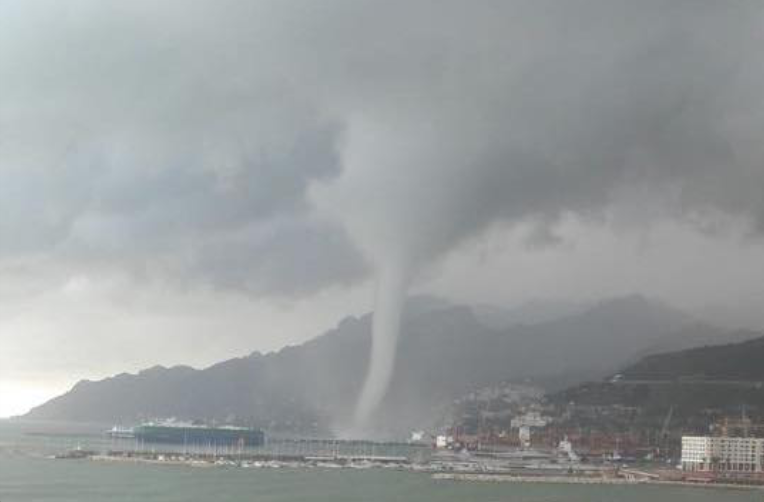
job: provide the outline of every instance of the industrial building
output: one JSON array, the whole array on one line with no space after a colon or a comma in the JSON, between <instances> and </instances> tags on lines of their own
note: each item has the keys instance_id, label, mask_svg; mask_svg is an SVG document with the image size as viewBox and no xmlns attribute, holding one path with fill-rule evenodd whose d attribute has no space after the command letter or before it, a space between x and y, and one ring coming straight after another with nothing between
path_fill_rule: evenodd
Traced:
<instances>
[{"instance_id":1,"label":"industrial building","mask_svg":"<svg viewBox=\"0 0 764 502\"><path fill-rule=\"evenodd\" d=\"M744 437L683 436L682 441L681 465L683 470L694 472L738 472L743 473L762 472L764 464L764 439L760 438Z\"/></svg>"}]
</instances>

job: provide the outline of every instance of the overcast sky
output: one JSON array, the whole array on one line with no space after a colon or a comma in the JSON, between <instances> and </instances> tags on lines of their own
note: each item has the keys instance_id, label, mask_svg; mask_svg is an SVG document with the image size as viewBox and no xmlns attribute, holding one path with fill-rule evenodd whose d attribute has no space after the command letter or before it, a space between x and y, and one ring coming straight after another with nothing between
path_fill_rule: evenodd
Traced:
<instances>
[{"instance_id":1,"label":"overcast sky","mask_svg":"<svg viewBox=\"0 0 764 502\"><path fill-rule=\"evenodd\" d=\"M461 302L513 305L540 298L594 299L639 292L727 325L764 327L764 30L764 3L752 1L510 1L218 0L212 1L0 0L0 416L22 412L83 378L93 379L157 364L207 365L223 358L276 349L317 335L345 316L371 310L375 272L390 256L403 257L412 271L414 292L433 294Z\"/></svg>"}]
</instances>

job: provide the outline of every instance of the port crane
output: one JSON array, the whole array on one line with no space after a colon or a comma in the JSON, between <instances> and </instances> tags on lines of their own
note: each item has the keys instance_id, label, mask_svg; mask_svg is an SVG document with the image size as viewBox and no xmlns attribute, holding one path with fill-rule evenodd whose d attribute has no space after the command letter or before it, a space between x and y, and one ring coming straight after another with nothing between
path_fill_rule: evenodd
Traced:
<instances>
[{"instance_id":1,"label":"port crane","mask_svg":"<svg viewBox=\"0 0 764 502\"><path fill-rule=\"evenodd\" d=\"M669 426L674 412L674 406L672 405L669 409L663 421L662 426L659 437L659 453L662 454L668 450Z\"/></svg>"}]
</instances>

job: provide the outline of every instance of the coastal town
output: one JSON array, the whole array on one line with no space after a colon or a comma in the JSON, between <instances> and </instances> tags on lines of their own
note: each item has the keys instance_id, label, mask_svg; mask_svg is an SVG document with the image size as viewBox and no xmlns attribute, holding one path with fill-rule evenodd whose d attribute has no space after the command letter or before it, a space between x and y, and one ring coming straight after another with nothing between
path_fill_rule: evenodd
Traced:
<instances>
[{"instance_id":1,"label":"coastal town","mask_svg":"<svg viewBox=\"0 0 764 502\"><path fill-rule=\"evenodd\" d=\"M685 420L672 425L674 410L670 406L657 431L641 427L635 417L644 411L620 406L593 408L569 403L562 407L537 388L526 384L503 384L474 392L454 402L451 418L454 424L432 431L414 430L406 441L377 441L338 439L268 437L262 430L228 425L216 426L170 420L131 427L115 427L105 432L101 438L52 455L56 459L138 463L255 469L392 469L427 474L438 480L482 482L528 482L594 484L644 483L700 485L715 487L764 488L764 425L745 415L712 419L705 431L687 431ZM585 418L596 414L597 421L584 426Z\"/></svg>"}]
</instances>

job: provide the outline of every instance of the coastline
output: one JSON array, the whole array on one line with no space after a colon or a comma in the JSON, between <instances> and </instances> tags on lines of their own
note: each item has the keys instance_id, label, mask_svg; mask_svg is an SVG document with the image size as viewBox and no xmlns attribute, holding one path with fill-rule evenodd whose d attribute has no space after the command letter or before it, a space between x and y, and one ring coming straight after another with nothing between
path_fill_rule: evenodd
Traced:
<instances>
[{"instance_id":1,"label":"coastline","mask_svg":"<svg viewBox=\"0 0 764 502\"><path fill-rule=\"evenodd\" d=\"M527 476L506 474L466 473L432 473L432 479L440 481L509 483L569 484L577 484L628 485L649 485L680 486L700 488L709 488L733 490L764 491L764 486L756 485L721 483L701 483L685 481L658 480L646 479L607 478L601 477L565 476Z\"/></svg>"},{"instance_id":2,"label":"coastline","mask_svg":"<svg viewBox=\"0 0 764 502\"><path fill-rule=\"evenodd\" d=\"M489 473L434 471L425 467L408 464L373 464L337 463L324 461L296 462L270 461L238 462L215 460L205 460L186 458L176 458L161 456L157 458L150 458L139 456L128 457L115 455L93 455L85 458L98 462L137 463L171 466L204 467L208 468L221 467L262 468L302 468L351 469L392 469L410 472L417 474L429 474L432 480L474 483L506 483L580 485L628 485L675 486L697 488L710 488L719 490L764 491L764 485L721 483L702 483L690 481L642 478L637 479L631 478L606 476L556 475L535 475L513 474L503 472Z\"/></svg>"}]
</instances>

